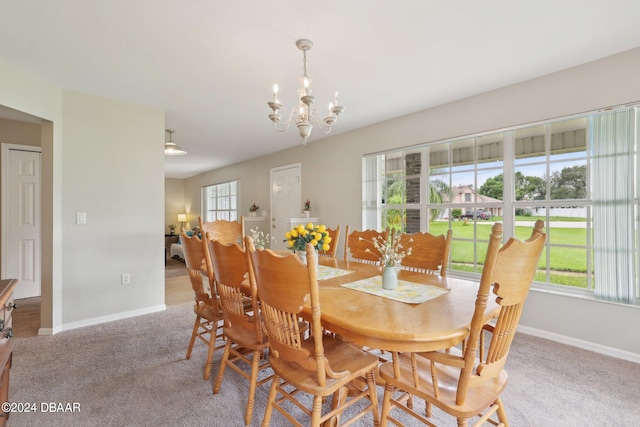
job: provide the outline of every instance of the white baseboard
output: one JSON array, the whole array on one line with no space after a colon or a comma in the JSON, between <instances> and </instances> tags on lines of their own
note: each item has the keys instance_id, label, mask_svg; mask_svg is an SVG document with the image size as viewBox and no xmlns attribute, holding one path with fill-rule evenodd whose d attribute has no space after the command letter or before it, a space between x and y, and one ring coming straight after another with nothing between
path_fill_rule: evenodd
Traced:
<instances>
[{"instance_id":1,"label":"white baseboard","mask_svg":"<svg viewBox=\"0 0 640 427\"><path fill-rule=\"evenodd\" d=\"M157 306L148 307L141 309L118 313L106 316L88 319L81 321L64 324L55 328L40 328L37 335L53 335L60 332L109 322L138 316L152 313L166 310L166 304L162 304Z\"/></svg>"},{"instance_id":2,"label":"white baseboard","mask_svg":"<svg viewBox=\"0 0 640 427\"><path fill-rule=\"evenodd\" d=\"M640 364L640 354L638 354L615 348L602 345L550 332L538 329L520 325L517 329L518 332L542 338L583 349Z\"/></svg>"}]
</instances>

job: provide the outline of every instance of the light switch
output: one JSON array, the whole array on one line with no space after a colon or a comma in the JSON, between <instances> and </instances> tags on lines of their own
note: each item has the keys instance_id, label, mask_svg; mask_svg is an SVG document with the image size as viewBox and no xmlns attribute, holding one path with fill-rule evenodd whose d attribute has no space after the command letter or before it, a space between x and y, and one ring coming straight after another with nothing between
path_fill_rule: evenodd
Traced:
<instances>
[{"instance_id":1,"label":"light switch","mask_svg":"<svg viewBox=\"0 0 640 427\"><path fill-rule=\"evenodd\" d=\"M86 214L87 213L82 212L77 212L76 223L79 224L86 224L86 219L87 221Z\"/></svg>"}]
</instances>

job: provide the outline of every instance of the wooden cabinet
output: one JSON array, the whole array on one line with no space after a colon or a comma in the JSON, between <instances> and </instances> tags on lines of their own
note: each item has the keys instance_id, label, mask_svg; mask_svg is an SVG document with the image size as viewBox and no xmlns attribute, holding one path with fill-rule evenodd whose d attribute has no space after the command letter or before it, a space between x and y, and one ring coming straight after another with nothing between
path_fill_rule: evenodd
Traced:
<instances>
[{"instance_id":1,"label":"wooden cabinet","mask_svg":"<svg viewBox=\"0 0 640 427\"><path fill-rule=\"evenodd\" d=\"M0 402L9 402L9 381L12 358L12 352L15 341L13 337L12 320L13 311L16 307L13 300L13 293L18 281L14 279L8 279L4 280L0 280L0 367ZM5 426L9 417L9 413L2 412L0 415L0 426Z\"/></svg>"}]
</instances>

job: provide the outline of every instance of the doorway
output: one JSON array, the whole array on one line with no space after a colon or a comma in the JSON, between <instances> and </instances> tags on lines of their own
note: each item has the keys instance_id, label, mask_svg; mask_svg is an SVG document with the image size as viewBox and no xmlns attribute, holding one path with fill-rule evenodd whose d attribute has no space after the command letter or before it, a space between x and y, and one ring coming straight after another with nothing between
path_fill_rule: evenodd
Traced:
<instances>
[{"instance_id":1,"label":"doorway","mask_svg":"<svg viewBox=\"0 0 640 427\"><path fill-rule=\"evenodd\" d=\"M270 175L271 195L271 234L274 238L271 244L272 249L280 250L288 248L284 242L284 238L289 226L288 218L300 217L301 203L301 164L298 163L271 169Z\"/></svg>"},{"instance_id":2,"label":"doorway","mask_svg":"<svg viewBox=\"0 0 640 427\"><path fill-rule=\"evenodd\" d=\"M1 243L2 247L1 262L2 278L17 278L21 284L14 290L14 298L18 299L41 296L41 230L40 226L41 180L41 151L40 147L7 144L3 143L1 148L2 160L2 208Z\"/></svg>"}]
</instances>

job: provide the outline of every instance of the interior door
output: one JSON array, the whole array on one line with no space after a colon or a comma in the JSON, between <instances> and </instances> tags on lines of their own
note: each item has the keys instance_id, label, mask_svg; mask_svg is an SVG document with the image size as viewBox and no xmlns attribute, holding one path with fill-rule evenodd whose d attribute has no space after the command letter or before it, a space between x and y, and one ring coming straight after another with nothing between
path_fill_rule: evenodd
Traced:
<instances>
[{"instance_id":1,"label":"interior door","mask_svg":"<svg viewBox=\"0 0 640 427\"><path fill-rule=\"evenodd\" d=\"M3 144L3 185L2 197L3 203L2 212L3 216L2 227L2 278L16 278L21 282L15 289L14 295L15 299L41 296L40 227L40 148Z\"/></svg>"},{"instance_id":2,"label":"interior door","mask_svg":"<svg viewBox=\"0 0 640 427\"><path fill-rule=\"evenodd\" d=\"M300 163L271 169L271 176L270 180L271 188L271 235L273 238L271 245L271 249L286 249L285 234L288 230L288 218L300 217L301 207L301 167Z\"/></svg>"}]
</instances>

